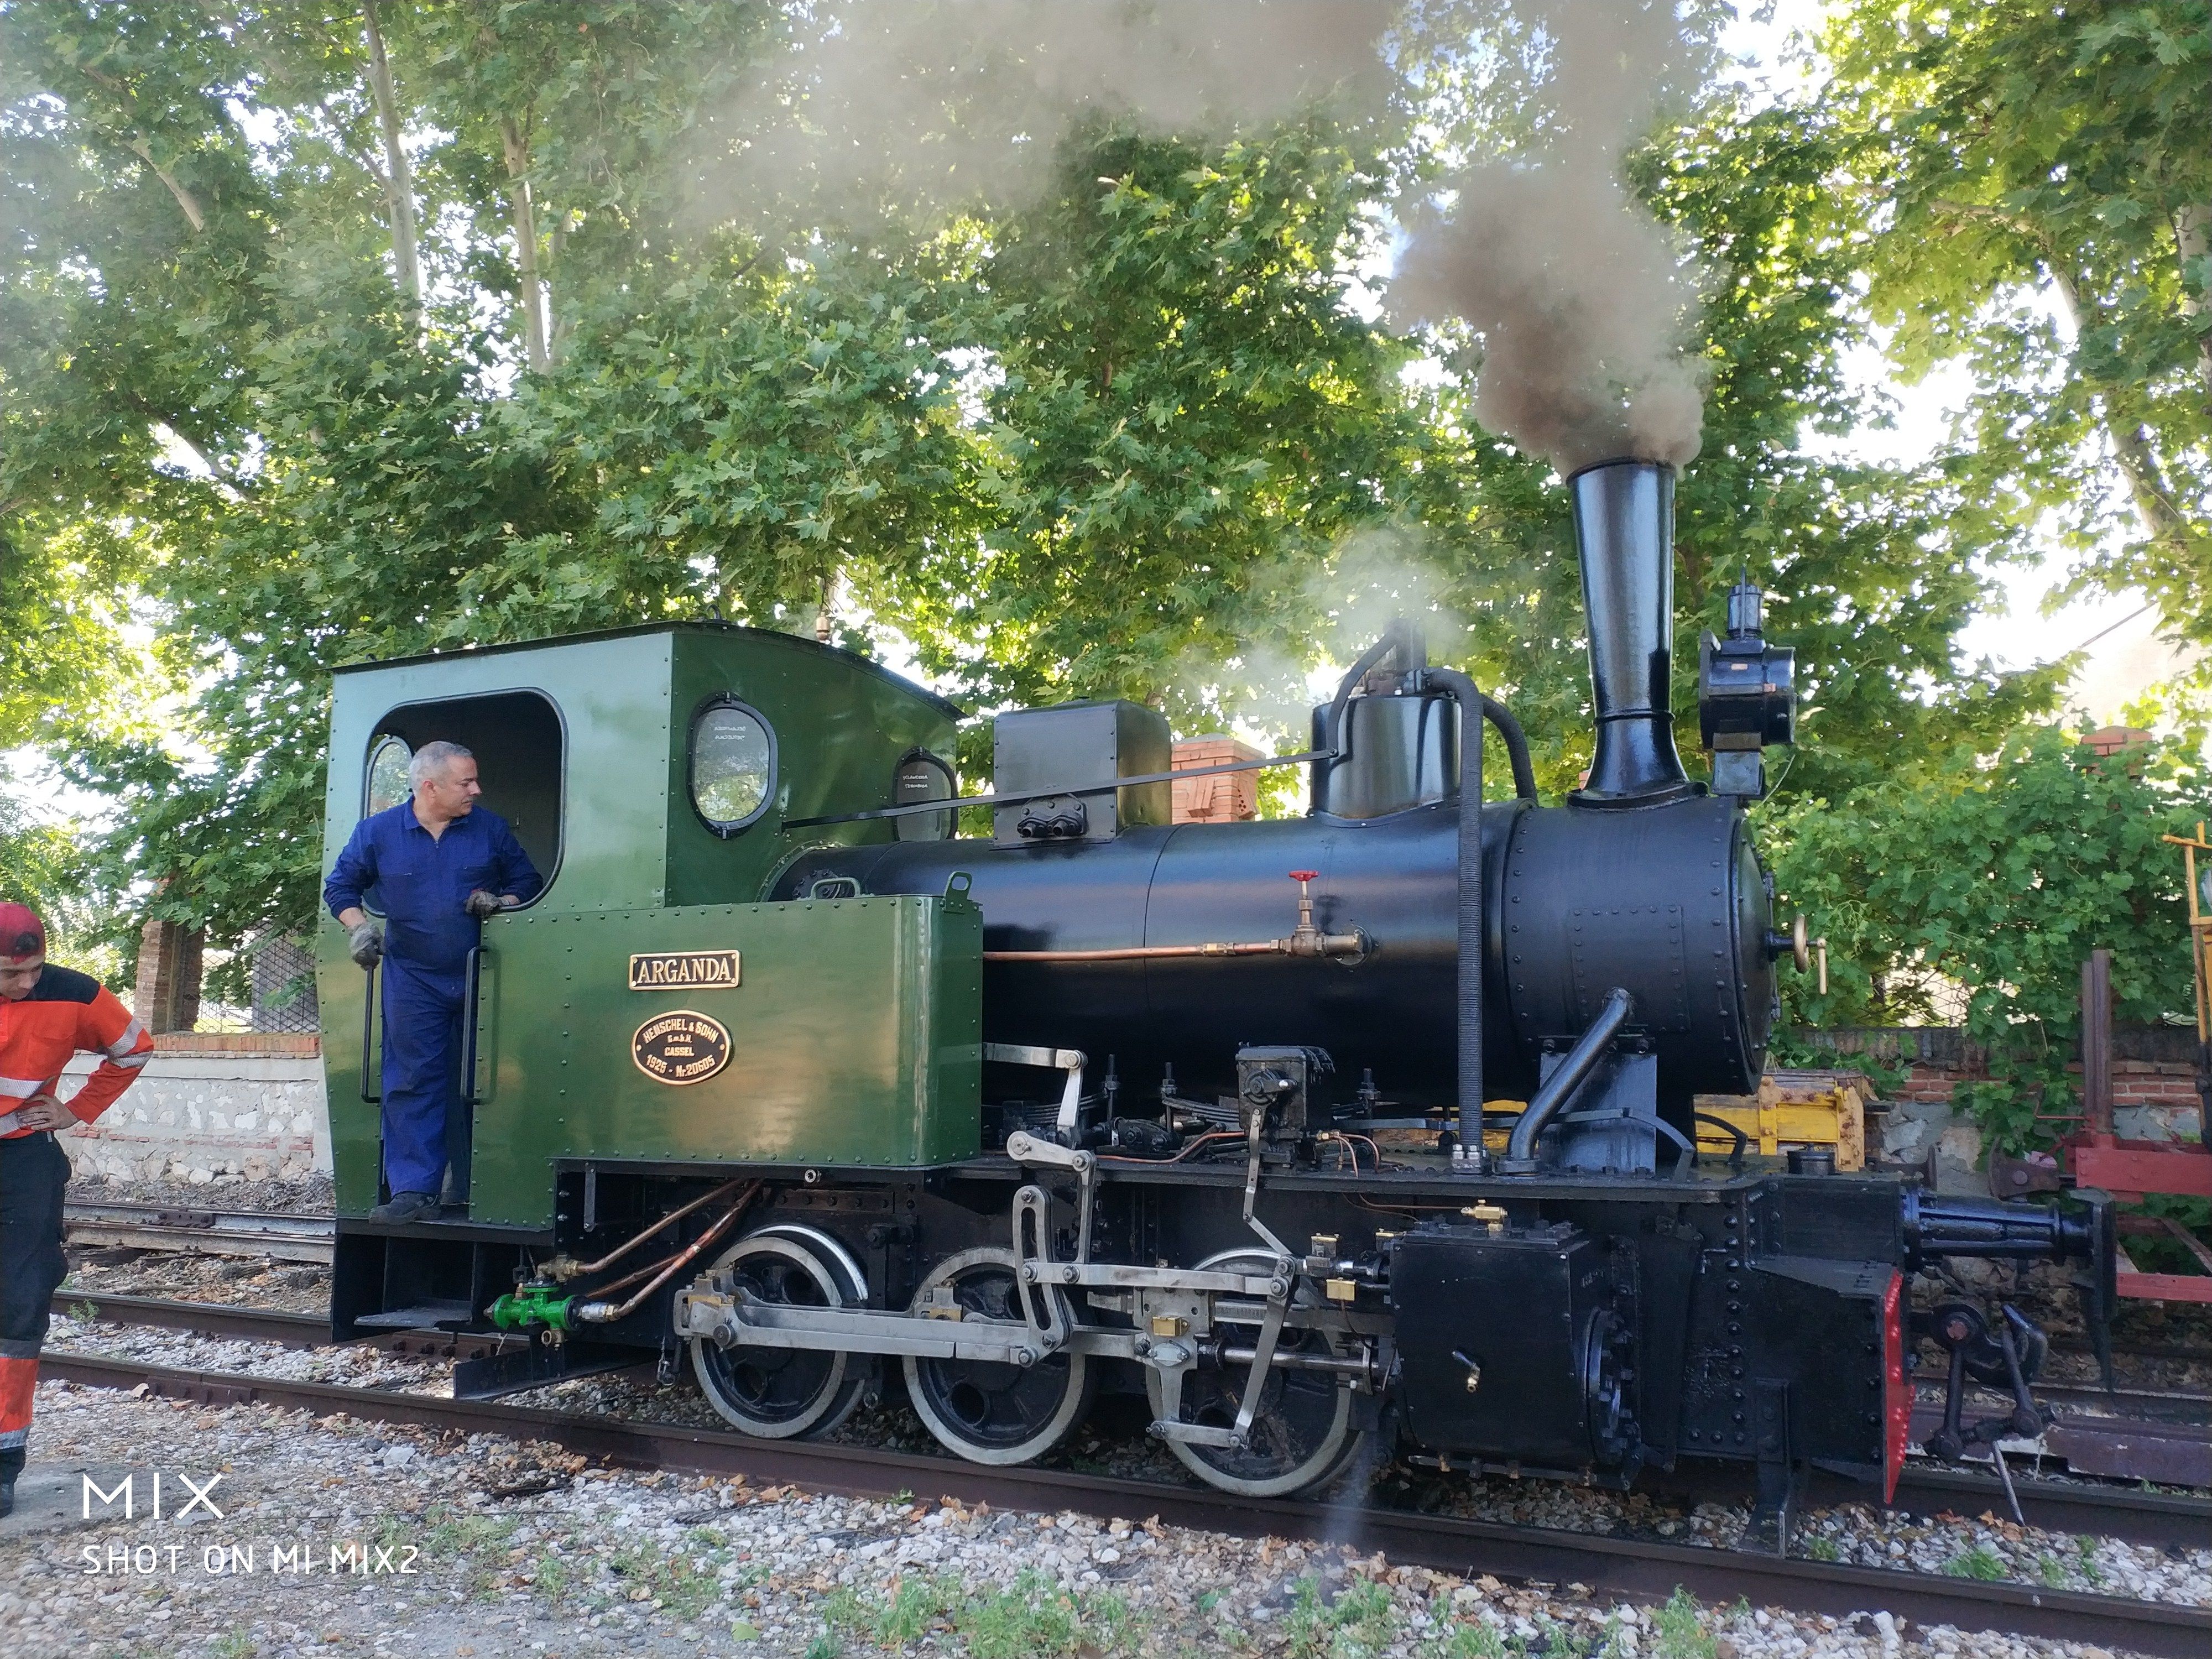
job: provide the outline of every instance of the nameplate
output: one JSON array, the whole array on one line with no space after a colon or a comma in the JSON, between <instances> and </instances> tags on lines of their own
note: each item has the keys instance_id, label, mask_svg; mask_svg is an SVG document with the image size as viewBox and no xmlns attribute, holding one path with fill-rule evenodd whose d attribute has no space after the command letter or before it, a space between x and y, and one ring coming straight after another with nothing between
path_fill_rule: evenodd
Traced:
<instances>
[{"instance_id":1,"label":"nameplate","mask_svg":"<svg viewBox=\"0 0 2212 1659\"><path fill-rule=\"evenodd\" d=\"M634 1064L648 1077L665 1084L680 1085L702 1082L720 1072L731 1058L732 1046L729 1030L710 1017L693 1011L680 1011L649 1018L634 1035L632 1046Z\"/></svg>"},{"instance_id":2,"label":"nameplate","mask_svg":"<svg viewBox=\"0 0 2212 1659\"><path fill-rule=\"evenodd\" d=\"M634 991L682 990L702 988L735 988L740 982L740 957L736 950L633 954L629 958L629 988Z\"/></svg>"}]
</instances>

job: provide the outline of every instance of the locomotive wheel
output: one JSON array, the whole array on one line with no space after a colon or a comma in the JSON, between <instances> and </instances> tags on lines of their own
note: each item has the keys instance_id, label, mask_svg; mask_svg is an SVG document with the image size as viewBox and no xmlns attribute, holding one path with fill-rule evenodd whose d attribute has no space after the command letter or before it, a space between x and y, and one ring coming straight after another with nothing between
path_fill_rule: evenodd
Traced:
<instances>
[{"instance_id":1,"label":"locomotive wheel","mask_svg":"<svg viewBox=\"0 0 2212 1659\"><path fill-rule=\"evenodd\" d=\"M1351 1381L1323 1371L1270 1370L1251 1425L1249 1445L1242 1450L1168 1441L1175 1456L1211 1486L1246 1497L1278 1497L1321 1486L1342 1470L1366 1437L1351 1426ZM1181 1398L1181 1420L1221 1427L1232 1427L1238 1414L1249 1369L1243 1365L1192 1370L1185 1376ZM1198 1270L1272 1275L1275 1258L1255 1250L1233 1250L1201 1261ZM1332 1352L1328 1334L1285 1328L1278 1352ZM1146 1367L1147 1395L1156 1419L1161 1415L1165 1396L1158 1371ZM1292 1306L1302 1308L1321 1305L1310 1288L1302 1285Z\"/></svg>"},{"instance_id":2,"label":"locomotive wheel","mask_svg":"<svg viewBox=\"0 0 2212 1659\"><path fill-rule=\"evenodd\" d=\"M924 1424L940 1443L963 1458L988 1465L1023 1463L1054 1448L1086 1414L1094 1390L1095 1374L1084 1355L1060 1352L1027 1368L1004 1362L906 1356L904 1370L909 1399ZM1021 1321L1013 1254L1006 1249L985 1246L954 1255L939 1265L920 1286L917 1306L933 1291L950 1287L956 1303L970 1315L993 1320Z\"/></svg>"},{"instance_id":3,"label":"locomotive wheel","mask_svg":"<svg viewBox=\"0 0 2212 1659\"><path fill-rule=\"evenodd\" d=\"M872 1374L872 1364L841 1351L775 1348L741 1345L726 1349L708 1338L694 1337L690 1345L693 1370L708 1401L725 1419L746 1433L770 1439L827 1434L851 1415ZM719 1257L708 1273L714 1281L745 1291L763 1303L792 1307L831 1308L865 1304L866 1285L857 1263L836 1240L812 1227L778 1224L745 1236Z\"/></svg>"}]
</instances>

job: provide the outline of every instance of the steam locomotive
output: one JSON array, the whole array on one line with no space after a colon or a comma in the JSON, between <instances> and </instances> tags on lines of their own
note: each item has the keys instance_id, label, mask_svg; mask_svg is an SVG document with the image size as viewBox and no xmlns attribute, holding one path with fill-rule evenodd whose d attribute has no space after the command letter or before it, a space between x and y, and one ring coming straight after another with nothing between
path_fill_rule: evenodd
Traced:
<instances>
[{"instance_id":1,"label":"steam locomotive","mask_svg":"<svg viewBox=\"0 0 2212 1659\"><path fill-rule=\"evenodd\" d=\"M1104 701L1000 714L992 794L957 798L954 707L856 656L784 635L705 623L664 625L343 669L334 695L325 854L364 812L398 799L408 755L436 738L472 748L486 793L550 878L536 902L489 921L471 964L451 1200L433 1219L377 1222L379 997L326 925L319 967L338 1192L333 1334L426 1326L527 1332L530 1344L459 1368L459 1392L497 1394L660 1352L738 1429L765 1438L825 1434L889 1387L960 1457L1002 1465L1042 1457L1081 1422L1100 1388L1144 1395L1153 1433L1203 1481L1249 1496L1316 1489L1371 1446L1443 1468L1626 1485L1644 1468L1720 1459L1756 1479L1752 1547L1786 1548L1795 1493L1814 1465L1893 1485L1908 1445L1912 1273L1946 1256L2075 1261L2096 1325L2112 1296L2112 1218L2094 1193L2045 1206L1941 1199L1892 1178L1698 1149L1693 1097L1757 1086L1785 957L1804 965L1804 926L1782 932L1743 811L1764 792L1763 750L1792 739L1793 657L1764 640L1756 589L1731 594L1727 635L1701 642L1698 707L1711 783L1687 777L1672 732L1672 471L1631 459L1570 478L1589 626L1596 754L1583 788L1543 805L1512 714L1397 627L1361 657L1312 722L1310 811L1297 820L1171 823L1170 732L1156 710ZM2040 1422L2029 1388L2043 1342L2019 1315L1954 1305L1935 1334L1954 1353L1953 1410L1936 1449ZM1974 1430L1956 1409L1964 1376L2008 1384L2012 1416ZM1486 799L1485 726L1510 760L1510 793ZM992 835L960 836L960 811L983 805Z\"/></svg>"}]
</instances>

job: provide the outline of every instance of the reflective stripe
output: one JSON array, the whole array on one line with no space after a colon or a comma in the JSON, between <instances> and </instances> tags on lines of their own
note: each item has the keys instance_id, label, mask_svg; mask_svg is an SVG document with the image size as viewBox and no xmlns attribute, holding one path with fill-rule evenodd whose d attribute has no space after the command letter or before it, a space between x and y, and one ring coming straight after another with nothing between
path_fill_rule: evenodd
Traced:
<instances>
[{"instance_id":1,"label":"reflective stripe","mask_svg":"<svg viewBox=\"0 0 2212 1659\"><path fill-rule=\"evenodd\" d=\"M106 1052L111 1057L119 1060L135 1047L138 1040L145 1035L145 1029L140 1020L134 1017L125 1030L114 1042L107 1046Z\"/></svg>"},{"instance_id":2,"label":"reflective stripe","mask_svg":"<svg viewBox=\"0 0 2212 1659\"><path fill-rule=\"evenodd\" d=\"M27 1425L24 1428L0 1432L0 1450L27 1445L29 1431Z\"/></svg>"},{"instance_id":3,"label":"reflective stripe","mask_svg":"<svg viewBox=\"0 0 2212 1659\"><path fill-rule=\"evenodd\" d=\"M42 1080L25 1079L0 1076L0 1097L16 1098L26 1098L40 1091L45 1085Z\"/></svg>"},{"instance_id":4,"label":"reflective stripe","mask_svg":"<svg viewBox=\"0 0 2212 1659\"><path fill-rule=\"evenodd\" d=\"M0 1359L35 1360L39 1356L42 1346L40 1342L9 1340L0 1340Z\"/></svg>"},{"instance_id":5,"label":"reflective stripe","mask_svg":"<svg viewBox=\"0 0 2212 1659\"><path fill-rule=\"evenodd\" d=\"M110 1057L107 1063L122 1067L134 1070L143 1066L154 1055L154 1051L150 1048L142 1053Z\"/></svg>"},{"instance_id":6,"label":"reflective stripe","mask_svg":"<svg viewBox=\"0 0 2212 1659\"><path fill-rule=\"evenodd\" d=\"M0 1448L23 1443L31 1424L38 1367L37 1358L11 1358L0 1359Z\"/></svg>"}]
</instances>

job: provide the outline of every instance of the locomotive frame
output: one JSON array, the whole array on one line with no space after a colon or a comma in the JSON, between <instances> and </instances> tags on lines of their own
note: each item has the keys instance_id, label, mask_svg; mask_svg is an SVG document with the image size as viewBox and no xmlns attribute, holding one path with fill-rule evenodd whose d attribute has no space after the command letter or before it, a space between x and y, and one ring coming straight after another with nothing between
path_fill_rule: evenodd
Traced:
<instances>
[{"instance_id":1,"label":"locomotive frame","mask_svg":"<svg viewBox=\"0 0 2212 1659\"><path fill-rule=\"evenodd\" d=\"M379 754L444 736L476 750L486 794L551 878L532 905L489 920L471 965L453 1199L434 1219L378 1223L377 996L326 921L318 958L337 1185L333 1334L427 1325L528 1331L528 1349L460 1367L456 1391L494 1395L657 1351L748 1433L823 1434L889 1386L952 1451L992 1463L1043 1455L1107 1388L1145 1394L1155 1435L1204 1480L1253 1496L1315 1488L1375 1446L1445 1467L1627 1485L1644 1467L1717 1457L1756 1472L1752 1547L1786 1548L1798 1480L1814 1464L1893 1485L1907 1448L1914 1271L1945 1255L2081 1260L2094 1329L2109 1308L2114 1258L2108 1205L2087 1193L2061 1207L1936 1199L1890 1179L1695 1152L1690 1097L1756 1079L1774 1002L1770 963L1803 945L1779 930L1741 808L1762 791L1761 747L1790 736L1792 662L1760 637L1754 589L1731 597L1729 637L1701 651L1701 709L1715 791L1686 777L1671 735L1671 472L1625 461L1574 478L1600 740L1589 785L1565 805L1540 805L1511 715L1394 629L1315 717L1315 813L1261 824L1167 824L1164 722L1133 704L1090 704L1002 715L992 837L957 838L949 764L957 709L854 655L786 636L705 623L665 625L340 670L334 699L325 851L373 805ZM1931 1328L1953 1352L1954 1451L1972 1437L1954 1408L1967 1375L2012 1387L2014 1431L2040 1423L2030 1391L2040 1339L2014 1311L1960 1310ZM1480 809L1484 724L1504 738L1516 793ZM1502 1157L1485 1146L1494 1091L1525 1098ZM1371 1133L1389 1124L1431 1135L1428 1151L1382 1152Z\"/></svg>"}]
</instances>

